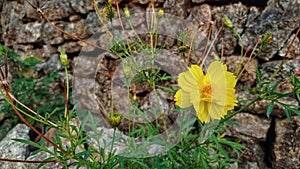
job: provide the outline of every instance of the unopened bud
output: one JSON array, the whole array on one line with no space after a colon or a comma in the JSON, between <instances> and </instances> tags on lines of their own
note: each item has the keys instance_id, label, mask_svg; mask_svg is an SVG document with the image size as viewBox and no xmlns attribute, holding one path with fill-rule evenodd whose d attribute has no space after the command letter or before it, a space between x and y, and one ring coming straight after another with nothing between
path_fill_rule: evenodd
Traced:
<instances>
[{"instance_id":1,"label":"unopened bud","mask_svg":"<svg viewBox=\"0 0 300 169\"><path fill-rule=\"evenodd\" d=\"M67 55L64 50L60 50L60 57L61 63L63 67L66 67L69 63L67 56Z\"/></svg>"},{"instance_id":2,"label":"unopened bud","mask_svg":"<svg viewBox=\"0 0 300 169\"><path fill-rule=\"evenodd\" d=\"M123 67L123 72L126 79L127 77L127 80L130 76L132 72L132 70L130 64L129 65L128 61L124 61L122 67L123 65L122 69Z\"/></svg>"},{"instance_id":3,"label":"unopened bud","mask_svg":"<svg viewBox=\"0 0 300 169\"><path fill-rule=\"evenodd\" d=\"M134 101L138 100L137 99L136 93L134 93L133 98Z\"/></svg>"},{"instance_id":4,"label":"unopened bud","mask_svg":"<svg viewBox=\"0 0 300 169\"><path fill-rule=\"evenodd\" d=\"M270 44L272 41L272 35L269 31L268 33L264 34L262 38L262 42L261 42L263 46L266 45Z\"/></svg>"},{"instance_id":5,"label":"unopened bud","mask_svg":"<svg viewBox=\"0 0 300 169\"><path fill-rule=\"evenodd\" d=\"M224 25L228 27L229 29L233 30L234 28L234 26L230 19L226 16L225 17L224 16L222 20L224 24Z\"/></svg>"},{"instance_id":6,"label":"unopened bud","mask_svg":"<svg viewBox=\"0 0 300 169\"><path fill-rule=\"evenodd\" d=\"M122 115L120 113L116 112L111 114L110 115L109 117L111 126L114 128L118 127L121 122L122 118Z\"/></svg>"},{"instance_id":7,"label":"unopened bud","mask_svg":"<svg viewBox=\"0 0 300 169\"><path fill-rule=\"evenodd\" d=\"M130 17L130 13L128 8L126 7L122 10L124 10L125 16L128 20Z\"/></svg>"}]
</instances>

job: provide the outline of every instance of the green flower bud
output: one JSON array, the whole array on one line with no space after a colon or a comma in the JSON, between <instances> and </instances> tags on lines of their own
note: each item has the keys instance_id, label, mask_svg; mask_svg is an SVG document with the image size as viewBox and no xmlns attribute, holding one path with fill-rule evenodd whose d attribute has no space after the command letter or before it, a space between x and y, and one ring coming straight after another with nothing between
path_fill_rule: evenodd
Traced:
<instances>
[{"instance_id":1,"label":"green flower bud","mask_svg":"<svg viewBox=\"0 0 300 169\"><path fill-rule=\"evenodd\" d=\"M64 67L68 66L69 62L67 56L67 55L64 50L60 50L60 58L62 66Z\"/></svg>"},{"instance_id":2,"label":"green flower bud","mask_svg":"<svg viewBox=\"0 0 300 169\"><path fill-rule=\"evenodd\" d=\"M124 61L122 65L123 66L122 69L123 67L123 72L125 76L126 79L127 77L127 80L130 76L132 72L132 69L128 61Z\"/></svg>"},{"instance_id":3,"label":"green flower bud","mask_svg":"<svg viewBox=\"0 0 300 169\"><path fill-rule=\"evenodd\" d=\"M269 31L268 33L264 34L262 38L261 42L263 46L270 44L272 41L272 35Z\"/></svg>"},{"instance_id":4,"label":"green flower bud","mask_svg":"<svg viewBox=\"0 0 300 169\"><path fill-rule=\"evenodd\" d=\"M229 29L233 30L234 28L234 26L230 19L226 16L225 17L224 16L222 20L224 24L224 25L228 27Z\"/></svg>"},{"instance_id":5,"label":"green flower bud","mask_svg":"<svg viewBox=\"0 0 300 169\"><path fill-rule=\"evenodd\" d=\"M110 115L109 117L111 126L114 128L118 127L121 122L122 118L122 115L120 113L116 112L111 114Z\"/></svg>"},{"instance_id":6,"label":"green flower bud","mask_svg":"<svg viewBox=\"0 0 300 169\"><path fill-rule=\"evenodd\" d=\"M128 20L130 17L130 13L128 8L126 7L122 10L124 10L125 16Z\"/></svg>"}]
</instances>

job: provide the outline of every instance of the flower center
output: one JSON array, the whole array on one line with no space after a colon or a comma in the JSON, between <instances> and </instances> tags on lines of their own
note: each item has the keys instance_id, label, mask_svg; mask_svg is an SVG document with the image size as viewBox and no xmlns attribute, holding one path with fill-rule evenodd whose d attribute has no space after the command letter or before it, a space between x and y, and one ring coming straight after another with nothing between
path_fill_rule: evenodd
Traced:
<instances>
[{"instance_id":1,"label":"flower center","mask_svg":"<svg viewBox=\"0 0 300 169\"><path fill-rule=\"evenodd\" d=\"M201 93L201 97L204 99L210 99L212 94L212 88L210 84L206 85L202 88Z\"/></svg>"}]
</instances>

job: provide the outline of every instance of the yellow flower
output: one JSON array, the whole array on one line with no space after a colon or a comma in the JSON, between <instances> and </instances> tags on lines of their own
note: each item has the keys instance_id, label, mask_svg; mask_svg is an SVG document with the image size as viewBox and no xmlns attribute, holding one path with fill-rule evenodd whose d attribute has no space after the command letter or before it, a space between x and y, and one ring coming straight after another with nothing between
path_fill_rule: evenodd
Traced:
<instances>
[{"instance_id":1,"label":"yellow flower","mask_svg":"<svg viewBox=\"0 0 300 169\"><path fill-rule=\"evenodd\" d=\"M162 9L161 8L158 12L158 16L161 17L164 15L164 10Z\"/></svg>"},{"instance_id":2,"label":"yellow flower","mask_svg":"<svg viewBox=\"0 0 300 169\"><path fill-rule=\"evenodd\" d=\"M192 65L187 72L180 73L178 77L178 83L181 88L175 95L176 106L177 105L182 108L193 106L196 112L199 119L202 123L206 123L213 119L220 119L227 115L228 111L233 109L237 104L237 100L234 95L236 82L236 76L233 75L233 73L227 71L227 67L223 64L218 61L213 61L209 66L205 75L202 70L198 65Z\"/></svg>"}]
</instances>

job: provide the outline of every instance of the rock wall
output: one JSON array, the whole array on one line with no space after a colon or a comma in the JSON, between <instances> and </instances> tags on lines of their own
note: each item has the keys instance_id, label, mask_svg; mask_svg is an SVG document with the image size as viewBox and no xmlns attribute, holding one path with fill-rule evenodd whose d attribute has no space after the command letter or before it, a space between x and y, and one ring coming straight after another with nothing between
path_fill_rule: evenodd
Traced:
<instances>
[{"instance_id":1,"label":"rock wall","mask_svg":"<svg viewBox=\"0 0 300 169\"><path fill-rule=\"evenodd\" d=\"M255 69L260 66L266 70L263 78L268 79L279 65L300 25L300 0L286 0L282 1L276 0L255 0L251 1L243 0L227 0L223 1L217 0L154 0L155 7L164 9L166 13L178 16L200 26L203 32L208 32L211 23L213 23L213 39L222 24L221 18L228 16L232 21L243 40L243 44L246 49L252 50L258 39L268 32L272 33L272 43L262 50L262 54L255 58L245 72L240 81L240 86L251 87L256 83ZM300 117L294 117L294 122L288 122L283 109L275 106L274 115L274 125L272 126L271 119L266 118L265 113L268 103L258 102L246 111L233 118L241 125L228 128L228 136L241 138L249 150L241 158L242 163L231 166L238 168L300 168L300 146L298 138L300 134ZM75 40L53 28L47 21L40 16L37 10L33 8L24 0L0 1L1 13L0 42L21 53L22 58L33 55L38 56L46 63L42 65L42 70L46 73L50 71L61 69L58 54L58 48L63 48L71 57L77 57L82 47L82 42ZM89 38L101 25L90 0L49 0L42 9L45 14L53 24L67 32L83 39ZM238 39L230 29L223 29L217 38L214 47L219 54L223 48L224 60L232 70L238 63L240 48ZM298 34L287 56L288 60L282 71L276 78L280 80L286 79L291 71L297 71L300 67L300 37ZM130 1L120 0L120 7L128 6L131 13L146 11L148 4L151 0L134 0ZM238 93L240 99L250 100L253 96L248 93ZM300 104L293 98L289 98L285 101L296 105ZM289 91L291 86L283 86L280 91ZM104 7L104 0L98 0L99 5ZM266 150L262 147L271 147Z\"/></svg>"}]
</instances>

